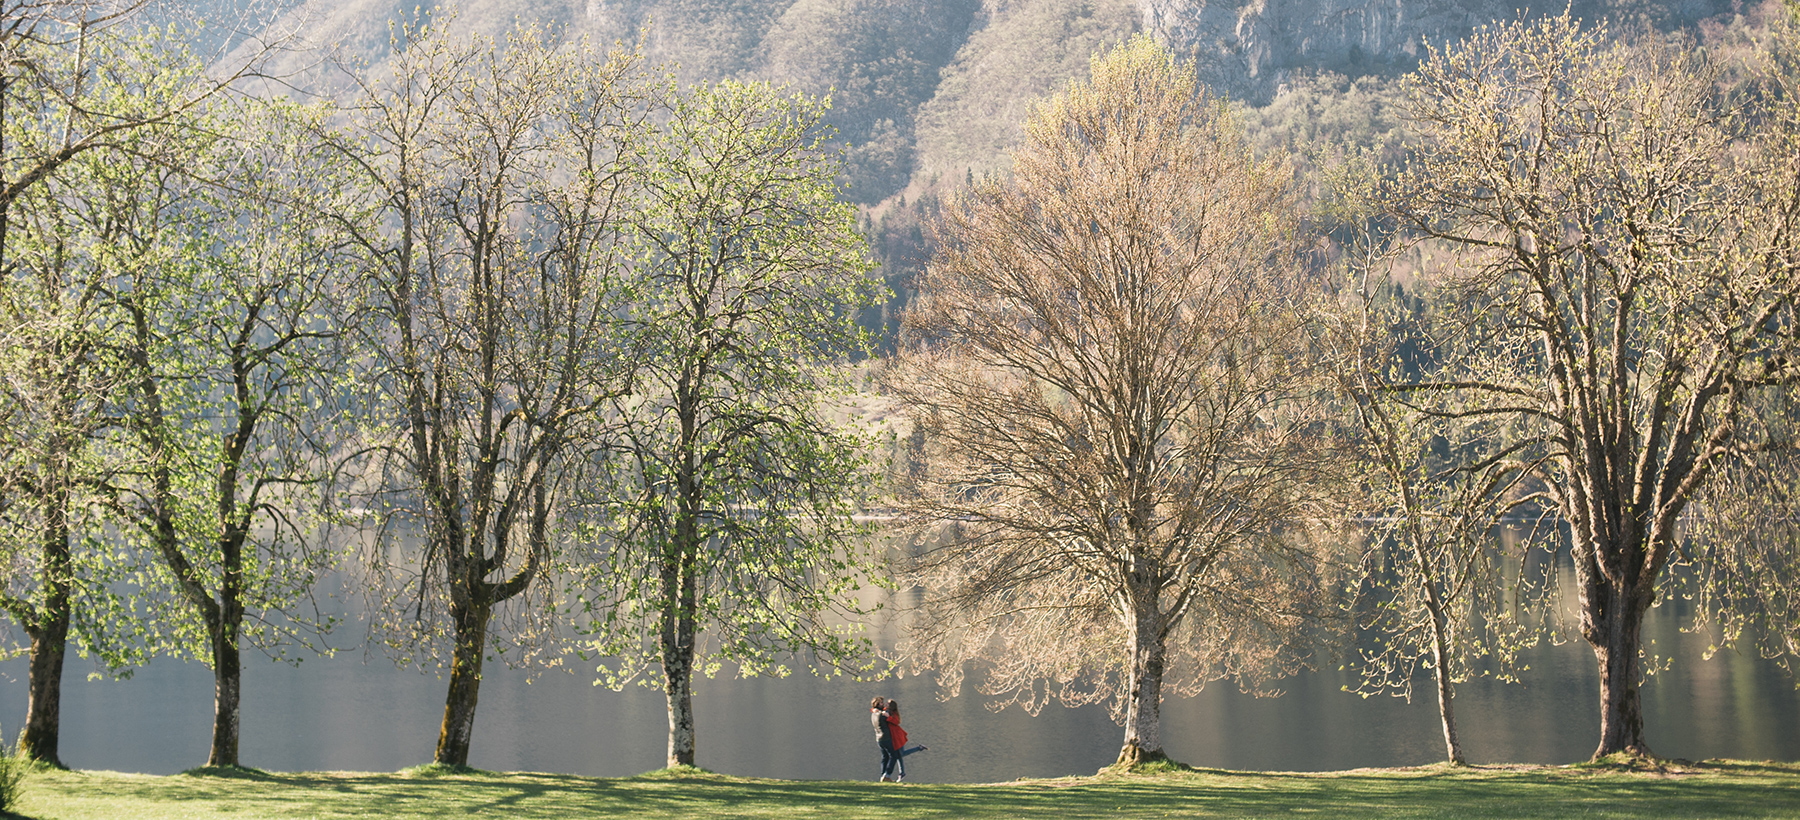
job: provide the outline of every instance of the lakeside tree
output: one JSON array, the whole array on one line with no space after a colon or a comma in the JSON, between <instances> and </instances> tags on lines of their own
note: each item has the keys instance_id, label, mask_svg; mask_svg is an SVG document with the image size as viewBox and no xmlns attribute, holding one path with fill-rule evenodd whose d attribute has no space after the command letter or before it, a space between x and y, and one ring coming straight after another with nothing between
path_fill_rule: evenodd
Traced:
<instances>
[{"instance_id":1,"label":"lakeside tree","mask_svg":"<svg viewBox=\"0 0 1800 820\"><path fill-rule=\"evenodd\" d=\"M1682 524L1698 571L1680 573L1670 593L1697 598L1696 613L1717 641L1707 648L1707 657L1725 647L1750 648L1762 657L1775 659L1792 674L1800 654L1800 468L1800 432L1795 425L1795 386L1788 384L1755 397L1744 420L1748 439L1767 443L1747 454L1728 454L1716 477L1701 488ZM1772 103L1764 110L1763 148L1777 156L1800 157L1800 13L1785 7L1773 21L1754 77L1758 92Z\"/></svg>"},{"instance_id":2,"label":"lakeside tree","mask_svg":"<svg viewBox=\"0 0 1800 820\"><path fill-rule=\"evenodd\" d=\"M1321 381L1310 366L1291 174L1280 158L1256 159L1224 105L1197 84L1193 67L1144 36L1092 61L1092 77L1036 107L1007 179L982 179L945 206L939 250L919 284L888 383L916 429L917 450L897 490L913 526L945 532L942 544L916 557L901 581L926 587L904 654L954 688L971 660L991 661L982 689L1035 711L1052 697L1070 705L1106 700L1125 729L1119 764L1162 759L1161 700L1231 675L1247 686L1294 667L1285 648L1319 601L1318 570L1305 538L1315 490L1330 480L1331 442L1319 430Z\"/></svg>"},{"instance_id":3,"label":"lakeside tree","mask_svg":"<svg viewBox=\"0 0 1800 820\"><path fill-rule=\"evenodd\" d=\"M0 110L4 110L9 131L0 150L0 238L4 237L18 198L73 159L88 152L118 152L120 138L135 130L165 128L254 73L275 42L248 49L245 56L217 72L194 71L192 58L170 33L135 25L149 0L21 0L0 11Z\"/></svg>"},{"instance_id":4,"label":"lakeside tree","mask_svg":"<svg viewBox=\"0 0 1800 820\"><path fill-rule=\"evenodd\" d=\"M610 617L597 625L596 652L619 658L613 682L643 674L653 662L666 697L669 720L668 765L695 765L696 743L692 691L696 671L711 675L727 661L742 675L788 671L783 657L809 657L814 667L837 671L865 663L869 646L830 618L854 609L851 588L874 569L862 559L864 529L852 521L870 479L864 437L828 421L821 399L847 387L849 360L867 353L869 340L854 319L880 297L852 207L837 198L839 167L821 124L824 104L804 95L786 96L766 84L727 81L678 94L656 141L633 231L644 258L632 318L638 359L636 389L617 404L624 429L612 461L616 527L597 597L610 602Z\"/></svg>"},{"instance_id":5,"label":"lakeside tree","mask_svg":"<svg viewBox=\"0 0 1800 820\"><path fill-rule=\"evenodd\" d=\"M1330 364L1332 377L1354 423L1355 484L1347 506L1358 571L1346 602L1353 621L1349 664L1358 677L1347 689L1365 696L1386 692L1410 699L1424 670L1432 681L1448 763L1465 765L1455 711L1455 686L1475 674L1513 682L1518 651L1536 642L1537 631L1525 625L1528 606L1541 603L1545 552L1532 550L1549 538L1535 526L1519 537L1495 537L1509 515L1534 510L1522 489L1528 471L1494 447L1496 420L1459 424L1436 415L1428 398L1401 389L1442 362L1465 355L1457 337L1433 332L1435 303L1397 281L1413 255L1430 252L1409 243L1379 208L1376 153L1349 144L1337 167L1322 174L1327 196L1319 205L1322 220L1339 225L1339 269L1346 277L1335 302L1321 301L1316 340Z\"/></svg>"},{"instance_id":6,"label":"lakeside tree","mask_svg":"<svg viewBox=\"0 0 1800 820\"><path fill-rule=\"evenodd\" d=\"M597 446L610 398L623 391L632 357L619 348L628 257L621 242L624 208L634 189L649 107L637 52L558 49L539 32L520 29L501 44L479 37L455 41L435 24L403 26L398 33L404 48L380 74L357 78L348 132L331 140L366 185L373 213L341 216L360 253L371 321L360 345L373 356L367 440L385 524L367 559L375 577L369 609L403 662L448 663L448 691L434 759L443 765L466 766L484 662L502 639L530 651L546 646L557 624L556 589L550 577L561 543L554 529L567 493L573 456ZM497 620L506 623L513 619L503 638L490 635Z\"/></svg>"},{"instance_id":7,"label":"lakeside tree","mask_svg":"<svg viewBox=\"0 0 1800 820\"><path fill-rule=\"evenodd\" d=\"M115 464L110 505L147 560L137 594L173 605L158 613L143 612L151 650L201 658L214 672L214 714L207 766L239 767L243 647L248 644L283 659L293 646L307 646L331 624L309 601L314 581L333 564L323 540L322 491L341 434L344 353L339 344L354 310L340 301L349 264L341 236L327 218L335 190L326 148L305 137L322 112L257 100L198 112L180 142L151 160L135 157L97 167L85 228L110 259L107 293L124 326L115 345L123 383L110 410L124 429L108 441Z\"/></svg>"},{"instance_id":8,"label":"lakeside tree","mask_svg":"<svg viewBox=\"0 0 1800 820\"><path fill-rule=\"evenodd\" d=\"M1355 592L1347 602L1355 619L1354 668L1359 678L1351 689L1366 696L1387 691L1410 699L1422 669L1430 672L1448 763L1466 765L1455 716L1455 685L1478 673L1512 681L1518 651L1535 641L1535 632L1522 623L1522 592L1542 593L1533 547L1544 538L1535 528L1519 539L1496 538L1496 530L1527 493L1520 491L1528 470L1491 445L1505 436L1493 429L1497 421L1452 426L1397 388L1440 357L1458 357L1462 351L1442 348L1421 334L1427 305L1398 288L1363 281L1324 325L1320 341L1331 358L1333 377L1357 425L1357 490L1349 507L1361 543ZM1381 263L1363 258L1354 268L1366 272L1379 269Z\"/></svg>"},{"instance_id":9,"label":"lakeside tree","mask_svg":"<svg viewBox=\"0 0 1800 820\"><path fill-rule=\"evenodd\" d=\"M73 636L78 651L94 656L113 671L126 668L139 659L131 635L135 618L120 618L125 602L109 587L127 563L126 557L90 535L98 530L99 490L108 473L95 443L108 425L105 406L122 372L111 359L107 338L113 318L104 293L104 275L86 243L71 240L75 196L88 181L76 168L20 194L5 240L7 263L0 291L0 418L0 560L5 568L0 607L28 640L27 709L23 747L30 758L59 767L60 692L67 645Z\"/></svg>"},{"instance_id":10,"label":"lakeside tree","mask_svg":"<svg viewBox=\"0 0 1800 820\"><path fill-rule=\"evenodd\" d=\"M1791 446L1786 437L1753 417L1796 377L1795 299L1800 286L1793 239L1800 207L1787 120L1749 116L1718 94L1718 65L1679 43L1610 44L1603 27L1584 28L1567 16L1496 26L1453 48L1431 51L1409 83L1409 127L1419 139L1388 193L1390 211L1418 236L1451 247L1458 264L1429 272L1445 315L1438 331L1456 334L1467 351L1403 387L1412 395L1432 395L1439 418L1495 422L1496 448L1535 478L1569 530L1579 632L1593 650L1599 667L1600 739L1593 756L1648 755L1640 696L1643 619L1678 553L1683 515L1725 462Z\"/></svg>"},{"instance_id":11,"label":"lakeside tree","mask_svg":"<svg viewBox=\"0 0 1800 820\"><path fill-rule=\"evenodd\" d=\"M32 758L59 765L60 686L68 638L73 627L84 651L96 652L114 669L131 657L124 644L104 637L108 629L132 630L121 618L97 539L87 538L94 520L80 508L102 473L90 450L91 439L106 423L100 409L120 371L103 363L101 337L108 328L95 250L71 240L67 220L83 206L81 181L86 171L64 170L74 161L160 151L158 141L181 129L182 116L220 94L253 68L254 60L215 75L204 72L171 33L135 26L143 2L48 0L8 5L0 15L0 242L0 272L5 276L11 319L6 348L19 368L11 372L9 401L24 409L21 448L8 452L16 467L4 503L19 539L8 536L9 562L20 571L10 577L3 608L31 639L30 692L24 746Z\"/></svg>"}]
</instances>

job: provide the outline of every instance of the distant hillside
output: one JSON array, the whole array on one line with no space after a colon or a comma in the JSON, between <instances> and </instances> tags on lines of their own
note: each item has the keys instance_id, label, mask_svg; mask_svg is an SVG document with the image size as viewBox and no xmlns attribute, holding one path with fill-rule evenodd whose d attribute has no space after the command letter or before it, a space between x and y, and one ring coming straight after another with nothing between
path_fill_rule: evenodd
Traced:
<instances>
[{"instance_id":1,"label":"distant hillside","mask_svg":"<svg viewBox=\"0 0 1800 820\"><path fill-rule=\"evenodd\" d=\"M1414 68L1425 44L1439 45L1465 37L1476 27L1492 21L1559 13L1568 7L1582 20L1608 20L1619 32L1648 28L1667 30L1696 26L1705 20L1727 18L1755 4L1725 0L1535 0L1225 0L1139 0L1144 27L1195 56L1206 81L1253 105L1267 104L1291 74L1330 71L1354 78L1370 74L1397 74Z\"/></svg>"},{"instance_id":2,"label":"distant hillside","mask_svg":"<svg viewBox=\"0 0 1800 820\"><path fill-rule=\"evenodd\" d=\"M946 0L460 0L455 26L498 34L519 23L537 24L602 43L635 39L646 24L650 59L675 66L685 82L730 77L762 78L833 97L830 119L846 147L848 198L868 208L869 228L891 283L901 287L926 252L925 225L943 186L1008 167L1006 153L1033 101L1086 73L1090 54L1146 30L1195 58L1204 81L1247 106L1245 123L1264 147L1302 144L1335 134L1370 144L1393 144L1398 134L1390 80L1415 66L1425 44L1448 43L1493 20L1563 11L1564 0ZM249 16L235 0L188 0L202 16L274 21L269 30L299 32L311 47L290 53L281 64L303 85L330 85L317 66L327 50L376 63L388 56L391 20L417 9L414 0L255 0ZM1574 0L1573 9L1581 18L1609 20L1615 31L1730 28L1755 9L1733 0Z\"/></svg>"}]
</instances>

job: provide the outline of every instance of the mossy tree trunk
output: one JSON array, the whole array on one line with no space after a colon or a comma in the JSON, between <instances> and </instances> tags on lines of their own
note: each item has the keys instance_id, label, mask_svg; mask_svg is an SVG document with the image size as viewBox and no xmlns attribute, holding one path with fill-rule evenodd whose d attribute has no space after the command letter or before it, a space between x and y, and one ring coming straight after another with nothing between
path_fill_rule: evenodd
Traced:
<instances>
[{"instance_id":1,"label":"mossy tree trunk","mask_svg":"<svg viewBox=\"0 0 1800 820\"><path fill-rule=\"evenodd\" d=\"M470 602L453 606L452 615L455 625L455 642L443 718L434 758L438 764L462 767L467 765L473 734L473 723L478 702L488 625L491 609L485 602Z\"/></svg>"},{"instance_id":2,"label":"mossy tree trunk","mask_svg":"<svg viewBox=\"0 0 1800 820\"><path fill-rule=\"evenodd\" d=\"M66 510L67 489L49 495L42 541L44 602L36 611L22 613L34 616L23 622L31 642L28 679L28 707L23 743L27 756L59 768L63 767L59 756L61 685L72 611L70 598L73 569Z\"/></svg>"},{"instance_id":3,"label":"mossy tree trunk","mask_svg":"<svg viewBox=\"0 0 1800 820\"><path fill-rule=\"evenodd\" d=\"M57 339L50 344L51 360L62 364L49 368L51 425L43 439L40 465L34 471L36 483L27 485L39 509L38 552L41 602L0 596L0 605L24 630L31 641L28 678L28 704L23 746L30 758L62 769L60 742L61 687L74 606L72 594L77 570L72 541L71 510L76 482L75 464L81 441L76 406L81 388L80 361L91 352L84 346Z\"/></svg>"}]
</instances>

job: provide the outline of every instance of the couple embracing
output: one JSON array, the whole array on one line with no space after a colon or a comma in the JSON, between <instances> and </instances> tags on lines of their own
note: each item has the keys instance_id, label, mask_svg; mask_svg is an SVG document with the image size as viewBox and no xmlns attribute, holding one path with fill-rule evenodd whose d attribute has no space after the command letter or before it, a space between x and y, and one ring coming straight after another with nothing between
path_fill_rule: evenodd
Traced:
<instances>
[{"instance_id":1,"label":"couple embracing","mask_svg":"<svg viewBox=\"0 0 1800 820\"><path fill-rule=\"evenodd\" d=\"M871 720L882 756L881 782L901 782L904 775L903 757L927 749L924 745L906 749L907 734L900 726L899 702L875 696L871 704Z\"/></svg>"}]
</instances>

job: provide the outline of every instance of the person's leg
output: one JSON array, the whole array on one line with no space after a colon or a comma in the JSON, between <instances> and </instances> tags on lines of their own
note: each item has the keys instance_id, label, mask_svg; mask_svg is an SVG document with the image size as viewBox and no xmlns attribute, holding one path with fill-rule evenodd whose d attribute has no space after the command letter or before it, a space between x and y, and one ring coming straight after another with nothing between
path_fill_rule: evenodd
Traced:
<instances>
[{"instance_id":1,"label":"person's leg","mask_svg":"<svg viewBox=\"0 0 1800 820\"><path fill-rule=\"evenodd\" d=\"M901 750L897 753L902 759L906 756L928 749L923 744L906 749Z\"/></svg>"},{"instance_id":2,"label":"person's leg","mask_svg":"<svg viewBox=\"0 0 1800 820\"><path fill-rule=\"evenodd\" d=\"M899 758L890 744L886 742L878 742L882 757L881 781L885 781L893 778L895 766Z\"/></svg>"}]
</instances>

